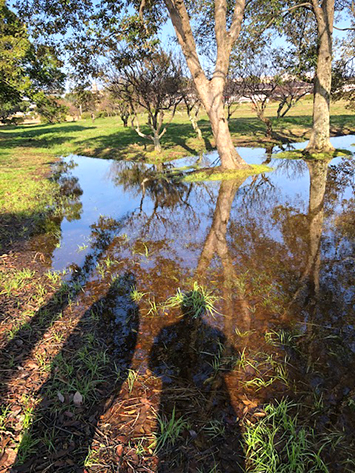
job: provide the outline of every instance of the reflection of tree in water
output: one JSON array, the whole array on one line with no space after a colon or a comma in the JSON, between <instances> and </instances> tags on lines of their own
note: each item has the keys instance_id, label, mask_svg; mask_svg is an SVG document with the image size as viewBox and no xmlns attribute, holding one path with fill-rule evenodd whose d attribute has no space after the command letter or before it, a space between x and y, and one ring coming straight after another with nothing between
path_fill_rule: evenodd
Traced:
<instances>
[{"instance_id":1,"label":"reflection of tree in water","mask_svg":"<svg viewBox=\"0 0 355 473\"><path fill-rule=\"evenodd\" d=\"M211 266L213 258L215 254L219 257L223 270L223 291L225 323L227 329L229 333L233 333L235 321L234 319L235 303L230 295L234 294L238 297L239 321L243 323L245 329L250 328L250 317L248 312L246 303L241 294L236 295L233 287L238 279L233 259L231 256L226 237L228 224L232 206L237 191L241 186L246 178L242 178L237 180L222 181L220 187L217 201L210 230L205 240L198 264L197 273L199 277L206 277L207 269Z\"/></svg>"},{"instance_id":2,"label":"reflection of tree in water","mask_svg":"<svg viewBox=\"0 0 355 473\"><path fill-rule=\"evenodd\" d=\"M34 423L24 436L18 452L18 459L26 458L25 464L16 466L16 471L41 471L54 472L83 471L84 462L88 455L97 424L102 414L108 409L119 393L122 385L128 375L136 344L139 326L139 317L138 308L132 300L130 295L136 281L132 274L127 273L115 280L104 297L95 302L91 308L85 312L52 364L53 369L48 379L37 394L43 399L34 412ZM82 408L80 403L76 405L71 396L77 392L84 396ZM98 319L98 330L93 332L90 320L93 316ZM91 335L91 345L87 342Z\"/></svg>"},{"instance_id":3,"label":"reflection of tree in water","mask_svg":"<svg viewBox=\"0 0 355 473\"><path fill-rule=\"evenodd\" d=\"M59 194L56 199L55 206L55 212L50 213L48 217L40 224L37 230L37 235L31 240L30 244L31 248L40 252L51 259L54 249L57 247L61 237L61 223L65 217L69 222L75 220L80 220L82 212L82 204L80 199L83 192L80 186L78 178L72 176L71 169L75 166L73 162L66 163L61 162L56 165L53 176L53 180L59 185Z\"/></svg>"},{"instance_id":4,"label":"reflection of tree in water","mask_svg":"<svg viewBox=\"0 0 355 473\"><path fill-rule=\"evenodd\" d=\"M69 221L81 219L82 207L82 203L80 202L80 198L83 193L79 183L79 179L71 174L71 170L77 166L72 160L68 162L61 162L57 164L53 174L53 180L59 184L60 188L60 200L56 206L56 212L64 217Z\"/></svg>"},{"instance_id":5,"label":"reflection of tree in water","mask_svg":"<svg viewBox=\"0 0 355 473\"><path fill-rule=\"evenodd\" d=\"M144 199L147 195L154 203L154 214L158 208L173 208L179 205L186 205L192 188L192 184L187 184L179 180L174 179L174 167L168 163L163 163L149 166L137 163L131 164L114 163L112 171L116 184L122 185L125 190L136 190L137 194L142 194L140 209L142 209Z\"/></svg>"},{"instance_id":6,"label":"reflection of tree in water","mask_svg":"<svg viewBox=\"0 0 355 473\"><path fill-rule=\"evenodd\" d=\"M158 472L202 472L219 471L236 473L243 470L243 457L240 439L239 427L223 375L232 370L238 354L222 332L203 321L201 313L192 313L191 298L201 298L201 294L196 292L185 295L181 307L183 316L180 321L162 329L155 341L150 354L149 368L163 380L159 416L161 422L157 440L160 461ZM166 429L169 422L176 425L184 421L185 431L178 437L165 441Z\"/></svg>"},{"instance_id":7,"label":"reflection of tree in water","mask_svg":"<svg viewBox=\"0 0 355 473\"><path fill-rule=\"evenodd\" d=\"M321 240L323 227L324 213L324 202L326 187L328 167L329 161L307 161L310 177L309 204L307 219L308 234L307 243L307 262L299 283L300 287L295 294L294 299L297 298L301 290L307 286L309 293L308 297L313 297L319 293L319 280L321 244Z\"/></svg>"}]
</instances>

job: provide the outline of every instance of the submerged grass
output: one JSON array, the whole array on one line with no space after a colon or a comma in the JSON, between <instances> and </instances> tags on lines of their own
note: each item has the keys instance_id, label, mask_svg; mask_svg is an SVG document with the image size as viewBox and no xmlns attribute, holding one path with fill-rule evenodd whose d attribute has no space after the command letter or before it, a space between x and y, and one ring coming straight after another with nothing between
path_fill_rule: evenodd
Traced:
<instances>
[{"instance_id":1,"label":"submerged grass","mask_svg":"<svg viewBox=\"0 0 355 473\"><path fill-rule=\"evenodd\" d=\"M157 453L163 449L169 447L173 447L181 436L184 431L188 430L190 426L188 422L183 417L177 418L176 416L175 407L174 407L171 415L169 419L164 415L157 415L157 421L159 429L155 439L155 452Z\"/></svg>"}]
</instances>

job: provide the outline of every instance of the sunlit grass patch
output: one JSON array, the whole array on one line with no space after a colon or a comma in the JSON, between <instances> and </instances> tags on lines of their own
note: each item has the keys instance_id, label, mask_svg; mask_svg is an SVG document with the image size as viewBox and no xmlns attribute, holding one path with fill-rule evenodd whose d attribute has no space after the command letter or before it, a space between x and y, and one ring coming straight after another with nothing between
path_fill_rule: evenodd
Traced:
<instances>
[{"instance_id":1,"label":"sunlit grass patch","mask_svg":"<svg viewBox=\"0 0 355 473\"><path fill-rule=\"evenodd\" d=\"M272 168L265 165L250 165L247 169L233 170L229 170L221 171L220 168L214 169L206 169L198 171L194 171L187 174L182 178L183 181L188 182L211 181L233 180L237 180L251 176L251 175L263 173L272 171Z\"/></svg>"},{"instance_id":2,"label":"sunlit grass patch","mask_svg":"<svg viewBox=\"0 0 355 473\"><path fill-rule=\"evenodd\" d=\"M332 159L336 157L352 156L352 154L349 150L343 149L336 149L332 152L310 153L305 148L300 150L296 150L281 152L273 155L272 157L276 159L304 159L325 160Z\"/></svg>"},{"instance_id":3,"label":"sunlit grass patch","mask_svg":"<svg viewBox=\"0 0 355 473\"><path fill-rule=\"evenodd\" d=\"M34 271L28 268L23 268L25 269L9 272L0 272L0 285L2 288L0 295L2 294L11 295L12 292L18 291L24 288L27 284L31 283L35 273Z\"/></svg>"},{"instance_id":4,"label":"sunlit grass patch","mask_svg":"<svg viewBox=\"0 0 355 473\"><path fill-rule=\"evenodd\" d=\"M165 309L181 307L184 313L195 317L199 317L205 312L212 316L219 313L214 306L218 299L219 298L206 288L194 281L193 290L189 292L184 292L179 288L174 296L170 297L165 304Z\"/></svg>"},{"instance_id":5,"label":"sunlit grass patch","mask_svg":"<svg viewBox=\"0 0 355 473\"><path fill-rule=\"evenodd\" d=\"M244 425L244 437L247 465L247 471L255 473L328 473L329 469L322 459L322 450L329 440L318 436L309 424L303 424L300 419L299 412L300 406L286 399L278 402L264 406L265 417L253 424L249 422Z\"/></svg>"}]
</instances>

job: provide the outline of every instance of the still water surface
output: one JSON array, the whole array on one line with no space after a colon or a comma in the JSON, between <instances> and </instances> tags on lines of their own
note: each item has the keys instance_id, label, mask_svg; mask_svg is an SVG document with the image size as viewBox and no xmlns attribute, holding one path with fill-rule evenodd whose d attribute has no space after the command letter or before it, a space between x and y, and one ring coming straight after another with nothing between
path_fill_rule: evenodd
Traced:
<instances>
[{"instance_id":1,"label":"still water surface","mask_svg":"<svg viewBox=\"0 0 355 473\"><path fill-rule=\"evenodd\" d=\"M160 393L159 413L167 418L182 418L189 422L194 448L203 454L194 470L186 468L195 456L176 444L172 461L161 449L159 471L198 471L211 471L217 454L225 473L243 471L243 454L238 451L240 433L237 419L244 415L250 405L254 406L289 395L309 407L310 427L322 435L333 428L350 435L354 431L355 379L355 259L355 163L352 156L336 158L330 161L277 159L266 155L263 149L240 148L239 152L248 163L258 164L266 162L274 169L267 173L229 181L189 183L173 180L165 173L155 173L193 164L199 158L187 158L155 168L151 165L73 156L63 159L66 170L59 179L65 194L70 196L60 230L60 243L52 255L52 269L61 270L71 265L74 270L85 269L80 288L76 285L76 305L88 314L98 314L107 325L106 337L117 346L115 365L120 363L127 378L131 369L142 377L145 393ZM189 297L198 293L214 304L215 312L191 315ZM354 151L355 136L332 139L334 147ZM203 433L206 426L219 424L224 430L215 437ZM216 162L216 154L203 156L203 164ZM177 462L177 454L181 462L178 470L171 469L169 461ZM333 471L344 471L341 463ZM180 291L181 298L170 299Z\"/></svg>"}]
</instances>

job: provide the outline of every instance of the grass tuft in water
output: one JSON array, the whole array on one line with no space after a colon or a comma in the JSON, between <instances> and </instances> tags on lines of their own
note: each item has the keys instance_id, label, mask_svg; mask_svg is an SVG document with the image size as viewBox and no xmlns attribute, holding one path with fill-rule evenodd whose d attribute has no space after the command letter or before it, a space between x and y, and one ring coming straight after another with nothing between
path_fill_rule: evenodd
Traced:
<instances>
[{"instance_id":1,"label":"grass tuft in water","mask_svg":"<svg viewBox=\"0 0 355 473\"><path fill-rule=\"evenodd\" d=\"M300 150L296 150L281 152L273 155L272 157L278 159L307 159L322 160L326 160L331 159L337 157L352 156L352 154L349 150L343 149L335 149L334 151L321 153L309 153L305 148Z\"/></svg>"},{"instance_id":2,"label":"grass tuft in water","mask_svg":"<svg viewBox=\"0 0 355 473\"><path fill-rule=\"evenodd\" d=\"M186 182L213 181L231 180L236 179L246 178L251 175L263 173L272 171L272 168L265 165L250 165L249 168L237 170L226 170L222 171L220 168L212 169L207 169L196 171L191 172L184 176L182 180Z\"/></svg>"},{"instance_id":3,"label":"grass tuft in water","mask_svg":"<svg viewBox=\"0 0 355 473\"><path fill-rule=\"evenodd\" d=\"M321 453L328 440L317 436L310 426L302 425L299 419L299 405L287 400L283 400L274 404L269 404L264 407L265 417L254 424L246 423L244 433L244 441L246 446L247 470L256 473L312 473L329 472L328 468L321 457Z\"/></svg>"},{"instance_id":4,"label":"grass tuft in water","mask_svg":"<svg viewBox=\"0 0 355 473\"><path fill-rule=\"evenodd\" d=\"M182 417L176 419L175 406L172 411L171 417L169 419L164 415L158 415L157 418L159 429L158 433L155 434L155 452L157 453L164 448L174 446L184 431L189 429L190 427L189 423Z\"/></svg>"},{"instance_id":5,"label":"grass tuft in water","mask_svg":"<svg viewBox=\"0 0 355 473\"><path fill-rule=\"evenodd\" d=\"M195 282L194 281L193 290L189 292L184 292L178 289L175 295L171 297L166 301L165 306L166 309L181 307L185 315L186 314L197 318L206 312L213 317L215 314L219 314L215 307L215 304L218 299L211 291Z\"/></svg>"}]
</instances>

